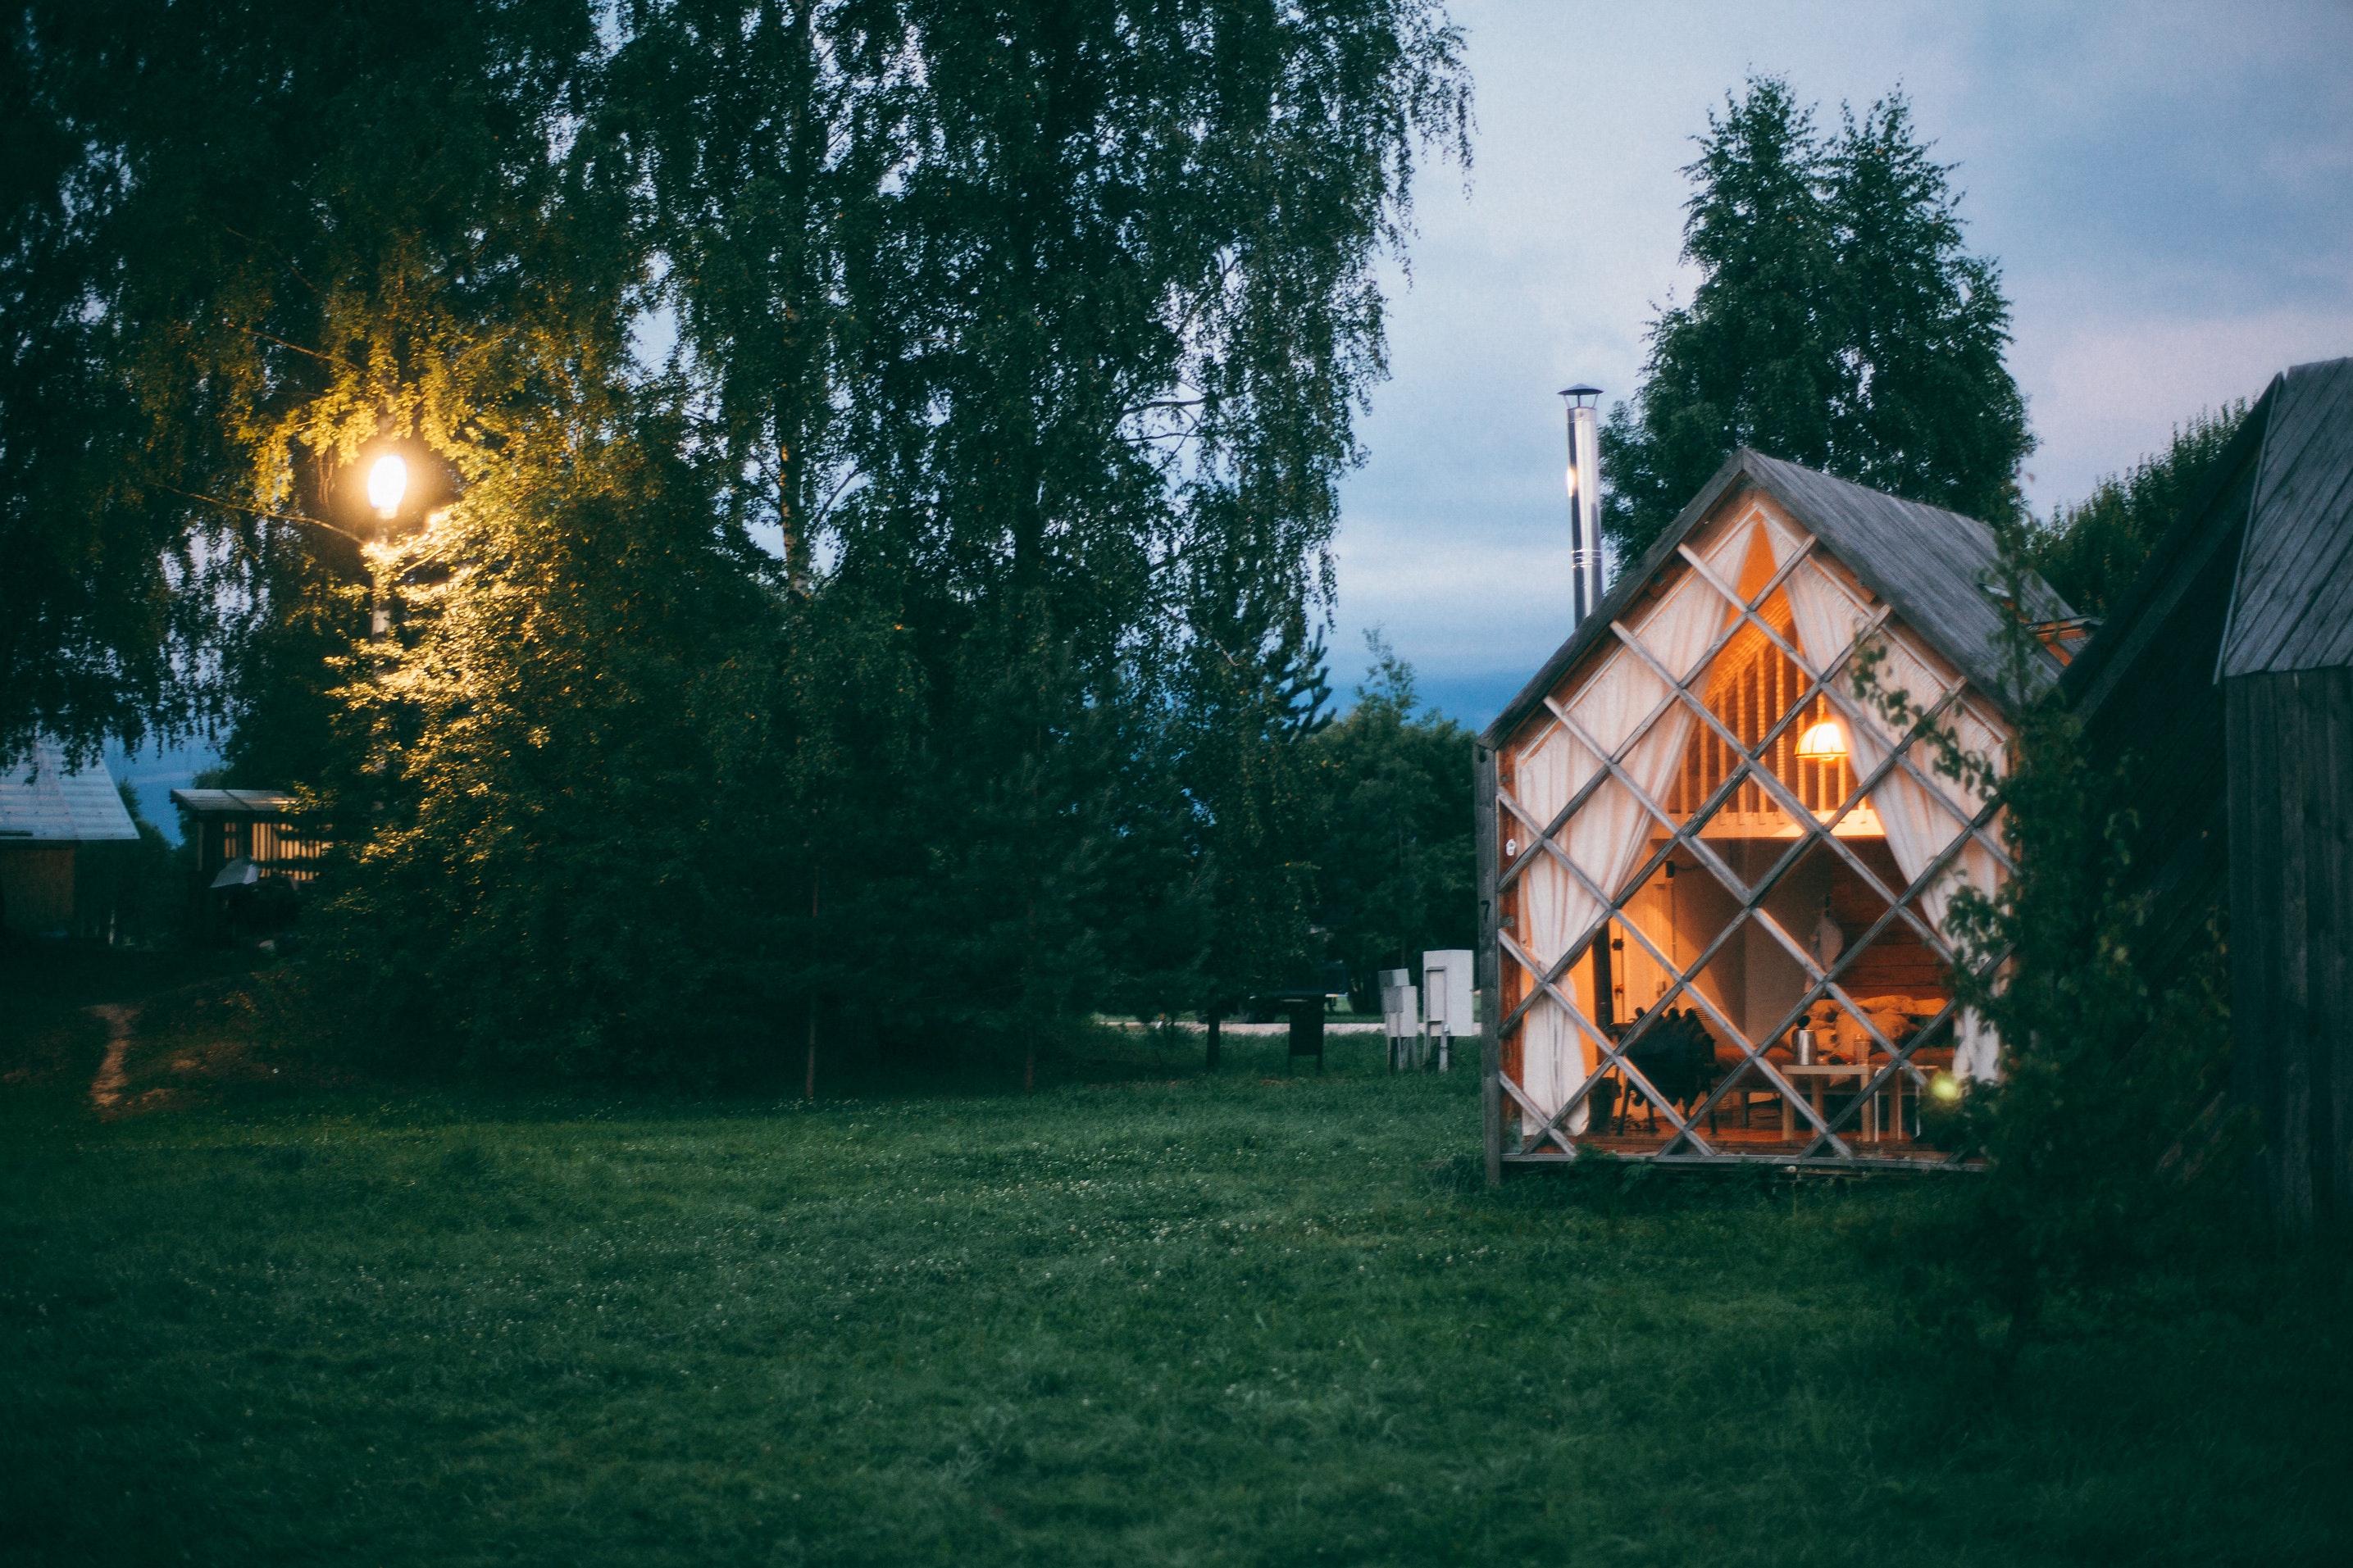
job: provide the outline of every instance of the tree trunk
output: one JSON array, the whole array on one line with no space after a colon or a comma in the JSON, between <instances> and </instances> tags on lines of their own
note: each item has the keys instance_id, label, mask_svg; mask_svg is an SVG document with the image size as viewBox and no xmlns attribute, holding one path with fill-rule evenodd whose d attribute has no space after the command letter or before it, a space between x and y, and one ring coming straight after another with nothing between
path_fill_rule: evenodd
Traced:
<instances>
[{"instance_id":1,"label":"tree trunk","mask_svg":"<svg viewBox=\"0 0 2353 1568\"><path fill-rule=\"evenodd\" d=\"M816 989L812 984L807 1000L807 1045L804 1093L805 1100L813 1100L815 1096L818 1059L818 999ZM811 908L812 941L815 935L814 926L819 913L820 869L813 864Z\"/></svg>"}]
</instances>

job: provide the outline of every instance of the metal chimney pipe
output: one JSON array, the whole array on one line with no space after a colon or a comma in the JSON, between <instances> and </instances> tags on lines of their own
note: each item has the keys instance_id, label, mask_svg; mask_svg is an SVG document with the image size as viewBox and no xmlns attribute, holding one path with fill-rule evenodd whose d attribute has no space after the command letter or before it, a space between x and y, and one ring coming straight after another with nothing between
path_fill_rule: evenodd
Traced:
<instances>
[{"instance_id":1,"label":"metal chimney pipe","mask_svg":"<svg viewBox=\"0 0 2353 1568\"><path fill-rule=\"evenodd\" d=\"M1600 470L1597 403L1602 389L1580 384L1561 390L1567 404L1568 458L1567 481L1571 515L1572 596L1574 621L1578 624L1599 605L1603 592L1603 554L1600 530Z\"/></svg>"}]
</instances>

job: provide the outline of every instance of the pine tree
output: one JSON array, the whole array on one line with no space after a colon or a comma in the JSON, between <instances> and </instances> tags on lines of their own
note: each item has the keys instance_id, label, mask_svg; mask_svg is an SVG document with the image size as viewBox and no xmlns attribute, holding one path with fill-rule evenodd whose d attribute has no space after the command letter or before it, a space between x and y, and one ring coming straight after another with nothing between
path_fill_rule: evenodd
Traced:
<instances>
[{"instance_id":1,"label":"pine tree","mask_svg":"<svg viewBox=\"0 0 2353 1568\"><path fill-rule=\"evenodd\" d=\"M1349 713L1315 738L1313 752L1328 805L1317 857L1321 876L1323 924L1330 930L1333 953L1349 965L1353 988L1366 1005L1378 1003L1377 971L1394 966L1418 970L1422 951L1471 946L1474 934L1476 900L1471 733L1419 701L1411 668L1375 632L1366 636L1372 665Z\"/></svg>"},{"instance_id":2,"label":"pine tree","mask_svg":"<svg viewBox=\"0 0 2353 1568\"><path fill-rule=\"evenodd\" d=\"M1710 122L1697 159L1683 170L1696 186L1687 207L1684 255L1703 274L1688 305L1665 310L1652 326L1642 383L1632 400L1614 405L1604 431L1605 531L1621 563L1639 556L1736 447L1743 446L1969 515L2007 521L2016 510L2016 467L2031 447L2022 396L2003 363L2010 318L1994 263L1965 252L1949 172L1916 137L1907 99L1894 92L1826 138L1782 79L1757 78Z\"/></svg>"}]
</instances>

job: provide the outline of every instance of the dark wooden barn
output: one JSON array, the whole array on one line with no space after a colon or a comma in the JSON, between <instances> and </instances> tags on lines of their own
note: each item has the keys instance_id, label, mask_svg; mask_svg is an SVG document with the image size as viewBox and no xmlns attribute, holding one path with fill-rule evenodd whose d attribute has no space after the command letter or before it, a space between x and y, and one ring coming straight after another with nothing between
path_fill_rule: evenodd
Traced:
<instances>
[{"instance_id":1,"label":"dark wooden barn","mask_svg":"<svg viewBox=\"0 0 2353 1568\"><path fill-rule=\"evenodd\" d=\"M2278 1224L2292 1233L2353 1226L2353 358L2298 366L2272 383L2200 494L2066 673L2063 684L2098 752L2126 760L2159 962L2199 938L2210 920L2226 912L2230 934L2235 1093L2261 1117L2264 1199Z\"/></svg>"}]
</instances>

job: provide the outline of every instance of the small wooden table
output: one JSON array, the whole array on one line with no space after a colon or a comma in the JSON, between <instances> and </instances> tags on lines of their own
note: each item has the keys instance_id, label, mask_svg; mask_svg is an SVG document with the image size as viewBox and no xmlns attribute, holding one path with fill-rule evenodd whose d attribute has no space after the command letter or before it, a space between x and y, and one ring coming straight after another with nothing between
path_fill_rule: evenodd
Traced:
<instances>
[{"instance_id":1,"label":"small wooden table","mask_svg":"<svg viewBox=\"0 0 2353 1568\"><path fill-rule=\"evenodd\" d=\"M1849 1063L1776 1064L1778 1070L1787 1078L1806 1081L1814 1111L1827 1124L1828 1119L1823 1107L1824 1082L1848 1076L1857 1080L1859 1091L1877 1070L1870 1063ZM1873 1095L1863 1110L1862 1134L1866 1142L1881 1142L1881 1126L1878 1110L1879 1094ZM1793 1109L1785 1097L1782 1103L1783 1133L1786 1140L1795 1135ZM1901 1073L1890 1085L1898 1099L1890 1123L1901 1128Z\"/></svg>"}]
</instances>

